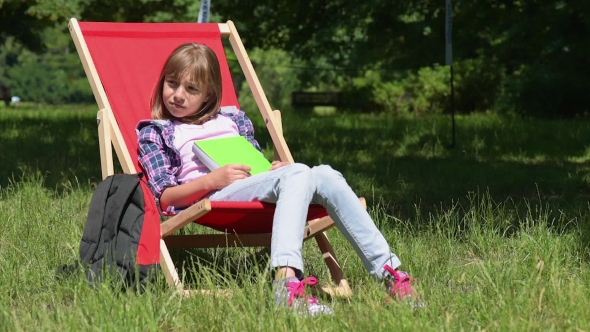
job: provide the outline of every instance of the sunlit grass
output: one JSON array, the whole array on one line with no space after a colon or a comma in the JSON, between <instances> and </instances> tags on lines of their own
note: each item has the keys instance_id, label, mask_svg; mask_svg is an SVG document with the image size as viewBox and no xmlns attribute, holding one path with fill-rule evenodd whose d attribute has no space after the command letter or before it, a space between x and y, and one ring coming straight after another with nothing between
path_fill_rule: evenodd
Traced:
<instances>
[{"instance_id":1,"label":"sunlit grass","mask_svg":"<svg viewBox=\"0 0 590 332\"><path fill-rule=\"evenodd\" d=\"M5 221L0 243L0 294L4 295L0 307L1 330L187 330L321 330L336 331L352 329L388 330L393 329L429 330L533 330L586 328L590 312L590 270L588 266L589 252L584 240L588 235L588 212L550 220L547 208L532 209L519 216L509 203L495 203L485 194L468 197L470 204L436 212L423 219L419 214L406 221L390 215L384 201L370 207L370 212L412 275L419 279L417 286L428 307L415 311L403 304L385 305L383 287L370 279L350 247L336 230L330 230L329 234L355 294L351 299L324 299L336 309L336 316L311 319L291 316L284 312L275 312L266 264L252 266L253 249L232 249L204 250L185 262L184 277L195 269L199 271L190 284L198 288L231 290L231 297L198 296L187 300L165 286L161 276L142 293L120 292L105 285L91 290L80 277L56 283L53 272L58 265L70 262L75 258L90 192L74 185L59 196L44 188L40 175L28 174L18 183L10 184L0 205L0 218ZM328 282L329 278L317 249L307 243L305 250L307 271ZM551 226L557 222L568 227Z\"/></svg>"},{"instance_id":2,"label":"sunlit grass","mask_svg":"<svg viewBox=\"0 0 590 332\"><path fill-rule=\"evenodd\" d=\"M284 114L285 137L296 160L312 164L327 163L342 171L353 188L367 199L370 214L402 260L404 268L419 280L416 286L428 306L416 312L402 304L385 305L383 287L370 279L350 246L335 228L328 233L355 295L349 299L324 299L336 310L336 316L311 319L274 311L266 261L257 256L258 249L213 249L172 252L183 278L191 287L231 290L231 298L207 296L183 298L167 287L161 275L142 293L121 292L104 285L92 290L81 277L55 281L55 268L75 260L92 191L100 176L95 107L70 108L11 110L0 109L0 221L0 330L13 331L95 330L106 331L148 330L193 331L305 331L488 330L499 331L544 330L587 330L590 325L590 208L588 201L590 122L586 120L558 121L529 120L482 114L457 117L457 146L450 150L450 120L446 116L410 119L367 114L339 114L314 117ZM312 240L305 245L306 271L327 283L330 277ZM260 142L269 156L273 150L260 120L254 116Z\"/></svg>"}]
</instances>

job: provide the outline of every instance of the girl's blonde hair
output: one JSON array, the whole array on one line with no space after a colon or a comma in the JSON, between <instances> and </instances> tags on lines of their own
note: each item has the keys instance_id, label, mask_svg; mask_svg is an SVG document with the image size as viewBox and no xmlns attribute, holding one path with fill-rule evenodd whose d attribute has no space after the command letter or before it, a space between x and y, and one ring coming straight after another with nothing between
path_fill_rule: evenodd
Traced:
<instances>
[{"instance_id":1,"label":"girl's blonde hair","mask_svg":"<svg viewBox=\"0 0 590 332\"><path fill-rule=\"evenodd\" d=\"M180 46L175 49L168 58L165 63L151 97L150 104L152 111L152 118L162 120L175 119L166 108L162 99L163 86L167 75L177 79L181 78L187 73L199 90L206 88L208 94L207 99L202 109L197 111L195 114L176 119L185 123L203 123L214 117L218 114L220 106L222 94L222 88L220 68L218 59L216 55L210 48L205 45L194 43L188 43Z\"/></svg>"}]
</instances>

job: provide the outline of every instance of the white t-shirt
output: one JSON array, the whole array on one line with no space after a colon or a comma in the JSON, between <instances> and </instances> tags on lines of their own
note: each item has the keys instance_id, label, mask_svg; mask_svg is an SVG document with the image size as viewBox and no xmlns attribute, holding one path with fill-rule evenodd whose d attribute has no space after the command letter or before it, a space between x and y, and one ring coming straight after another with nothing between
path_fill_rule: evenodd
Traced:
<instances>
[{"instance_id":1,"label":"white t-shirt","mask_svg":"<svg viewBox=\"0 0 590 332\"><path fill-rule=\"evenodd\" d=\"M210 172L204 164L196 157L192 151L193 142L199 140L236 136L238 136L239 132L237 126L232 120L227 117L218 115L217 117L208 121L202 125L191 124L187 124L174 120L172 122L174 126L174 145L180 152L182 163L176 175L179 183L182 184L190 182Z\"/></svg>"}]
</instances>

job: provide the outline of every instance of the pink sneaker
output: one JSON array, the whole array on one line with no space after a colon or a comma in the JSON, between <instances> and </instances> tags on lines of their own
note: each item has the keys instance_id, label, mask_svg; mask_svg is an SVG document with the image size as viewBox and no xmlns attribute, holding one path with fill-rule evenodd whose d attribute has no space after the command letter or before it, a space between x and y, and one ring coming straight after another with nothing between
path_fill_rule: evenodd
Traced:
<instances>
[{"instance_id":1,"label":"pink sneaker","mask_svg":"<svg viewBox=\"0 0 590 332\"><path fill-rule=\"evenodd\" d=\"M420 298L416 293L411 284L413 282L417 282L417 280L409 276L407 272L391 268L389 265L385 265L384 269L389 273L390 277L385 279L385 283L386 289L390 297L395 299L399 301L407 301L411 303L414 308L423 307L424 305Z\"/></svg>"},{"instance_id":2,"label":"pink sneaker","mask_svg":"<svg viewBox=\"0 0 590 332\"><path fill-rule=\"evenodd\" d=\"M314 277L309 277L299 281L299 279L293 277L282 281L274 281L273 283L275 287L275 301L279 307L289 307L295 310L296 313L304 315L316 316L321 315L334 315L333 310L328 306L320 303L319 300L314 297L305 294L305 286L315 286L318 280Z\"/></svg>"}]
</instances>

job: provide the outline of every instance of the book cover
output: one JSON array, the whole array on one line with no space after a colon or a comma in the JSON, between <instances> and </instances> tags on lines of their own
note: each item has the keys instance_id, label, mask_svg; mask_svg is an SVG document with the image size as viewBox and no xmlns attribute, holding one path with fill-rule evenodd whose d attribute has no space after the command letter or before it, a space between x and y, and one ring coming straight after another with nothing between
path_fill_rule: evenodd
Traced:
<instances>
[{"instance_id":1,"label":"book cover","mask_svg":"<svg viewBox=\"0 0 590 332\"><path fill-rule=\"evenodd\" d=\"M228 164L243 164L249 166L252 170L251 175L269 171L271 164L255 147L242 136L227 137L195 141L192 149L194 153L208 169L212 171Z\"/></svg>"}]
</instances>

